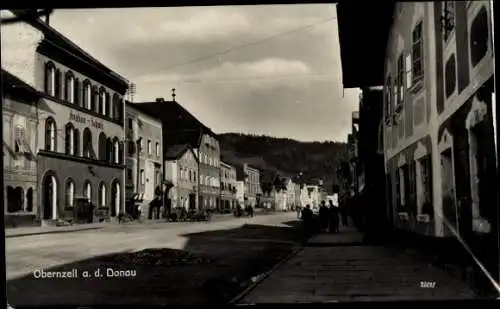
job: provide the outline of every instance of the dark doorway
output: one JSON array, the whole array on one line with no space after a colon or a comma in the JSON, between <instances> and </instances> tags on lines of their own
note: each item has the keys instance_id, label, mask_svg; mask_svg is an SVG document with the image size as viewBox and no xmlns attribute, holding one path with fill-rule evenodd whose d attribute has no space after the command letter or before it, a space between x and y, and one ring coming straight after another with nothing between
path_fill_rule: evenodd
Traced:
<instances>
[{"instance_id":1,"label":"dark doorway","mask_svg":"<svg viewBox=\"0 0 500 309\"><path fill-rule=\"evenodd\" d=\"M189 194L189 209L195 209L196 207L196 195L194 194Z\"/></svg>"},{"instance_id":2,"label":"dark doorway","mask_svg":"<svg viewBox=\"0 0 500 309\"><path fill-rule=\"evenodd\" d=\"M53 215L54 203L56 202L55 198L56 190L56 186L54 176L47 176L44 181L43 184L43 214L42 219L47 220L51 219Z\"/></svg>"}]
</instances>

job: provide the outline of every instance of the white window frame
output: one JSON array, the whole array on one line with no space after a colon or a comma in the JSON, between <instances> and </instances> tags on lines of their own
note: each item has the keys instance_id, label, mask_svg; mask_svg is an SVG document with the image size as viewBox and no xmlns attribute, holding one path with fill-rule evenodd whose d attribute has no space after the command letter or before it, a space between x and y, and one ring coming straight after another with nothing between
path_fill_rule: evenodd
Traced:
<instances>
[{"instance_id":1,"label":"white window frame","mask_svg":"<svg viewBox=\"0 0 500 309\"><path fill-rule=\"evenodd\" d=\"M102 184L100 188L100 193L99 191L100 197L100 202L101 202L99 206L104 207L106 206L106 193L107 195L106 189L106 185L104 184Z\"/></svg>"},{"instance_id":2,"label":"white window frame","mask_svg":"<svg viewBox=\"0 0 500 309\"><path fill-rule=\"evenodd\" d=\"M75 103L75 79L73 75L70 75L68 81L68 85L69 89L68 94L69 98L68 99L70 103Z\"/></svg>"},{"instance_id":3,"label":"white window frame","mask_svg":"<svg viewBox=\"0 0 500 309\"><path fill-rule=\"evenodd\" d=\"M50 151L56 151L56 138L57 138L55 122L54 120L51 120L49 128L50 132L49 131L50 137Z\"/></svg>"},{"instance_id":4,"label":"white window frame","mask_svg":"<svg viewBox=\"0 0 500 309\"><path fill-rule=\"evenodd\" d=\"M119 150L119 146L120 146L118 141L116 139L113 144L114 161L114 163L119 164L120 162Z\"/></svg>"},{"instance_id":5,"label":"white window frame","mask_svg":"<svg viewBox=\"0 0 500 309\"><path fill-rule=\"evenodd\" d=\"M71 180L67 183L68 185L66 189L66 197L68 200L68 205L66 206L73 207L74 205L75 187L75 182L72 180Z\"/></svg>"},{"instance_id":6,"label":"white window frame","mask_svg":"<svg viewBox=\"0 0 500 309\"><path fill-rule=\"evenodd\" d=\"M156 142L156 156L159 157L160 157L160 146L158 142Z\"/></svg>"},{"instance_id":7,"label":"white window frame","mask_svg":"<svg viewBox=\"0 0 500 309\"><path fill-rule=\"evenodd\" d=\"M148 155L150 155L151 157L152 153L152 141L150 140L148 140L148 146L147 144L148 148Z\"/></svg>"},{"instance_id":8,"label":"white window frame","mask_svg":"<svg viewBox=\"0 0 500 309\"><path fill-rule=\"evenodd\" d=\"M140 171L140 177L141 185L145 185L145 171L146 170L142 169Z\"/></svg>"}]
</instances>

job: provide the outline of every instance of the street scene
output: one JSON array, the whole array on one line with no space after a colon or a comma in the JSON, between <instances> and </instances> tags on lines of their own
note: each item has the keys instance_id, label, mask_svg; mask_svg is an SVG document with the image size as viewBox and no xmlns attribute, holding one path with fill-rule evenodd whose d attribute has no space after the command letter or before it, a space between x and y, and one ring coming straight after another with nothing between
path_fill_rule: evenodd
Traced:
<instances>
[{"instance_id":1,"label":"street scene","mask_svg":"<svg viewBox=\"0 0 500 309\"><path fill-rule=\"evenodd\" d=\"M498 194L498 142L491 1L394 2L357 5L343 1L333 4L139 8L1 10L3 183L7 299L10 307L70 305L242 305L268 303L317 303L431 300L492 300L500 297L500 198Z\"/></svg>"}]
</instances>

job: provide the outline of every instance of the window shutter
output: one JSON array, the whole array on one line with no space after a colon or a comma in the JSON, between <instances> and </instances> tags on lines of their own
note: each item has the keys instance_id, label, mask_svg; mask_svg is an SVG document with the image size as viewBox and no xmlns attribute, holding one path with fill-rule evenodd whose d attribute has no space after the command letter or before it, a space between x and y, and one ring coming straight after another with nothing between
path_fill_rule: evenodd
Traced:
<instances>
[{"instance_id":1,"label":"window shutter","mask_svg":"<svg viewBox=\"0 0 500 309\"><path fill-rule=\"evenodd\" d=\"M75 78L74 81L74 101L75 105L81 106L81 102L80 83L78 78Z\"/></svg>"},{"instance_id":2,"label":"window shutter","mask_svg":"<svg viewBox=\"0 0 500 309\"><path fill-rule=\"evenodd\" d=\"M123 142L119 142L119 159L118 163L121 164L122 164L123 160L124 152L124 144Z\"/></svg>"},{"instance_id":3,"label":"window shutter","mask_svg":"<svg viewBox=\"0 0 500 309\"><path fill-rule=\"evenodd\" d=\"M74 135L74 153L77 157L79 154L79 133L78 129L74 129L73 133Z\"/></svg>"},{"instance_id":4,"label":"window shutter","mask_svg":"<svg viewBox=\"0 0 500 309\"><path fill-rule=\"evenodd\" d=\"M49 93L49 89L50 89L49 85L50 81L50 67L49 63L46 63L45 66L45 82L44 87L45 93Z\"/></svg>"},{"instance_id":5,"label":"window shutter","mask_svg":"<svg viewBox=\"0 0 500 309\"><path fill-rule=\"evenodd\" d=\"M55 97L60 98L61 98L61 73L59 69L56 69L55 74Z\"/></svg>"},{"instance_id":6,"label":"window shutter","mask_svg":"<svg viewBox=\"0 0 500 309\"><path fill-rule=\"evenodd\" d=\"M45 150L50 150L51 138L50 125L50 121L46 121L45 126Z\"/></svg>"},{"instance_id":7,"label":"window shutter","mask_svg":"<svg viewBox=\"0 0 500 309\"><path fill-rule=\"evenodd\" d=\"M71 132L70 126L66 126L65 139L65 152L66 154L70 154L71 152L70 146Z\"/></svg>"},{"instance_id":8,"label":"window shutter","mask_svg":"<svg viewBox=\"0 0 500 309\"><path fill-rule=\"evenodd\" d=\"M407 88L410 88L412 85L412 59L411 52L408 52L407 56L406 54L405 66L406 80L406 84Z\"/></svg>"}]
</instances>

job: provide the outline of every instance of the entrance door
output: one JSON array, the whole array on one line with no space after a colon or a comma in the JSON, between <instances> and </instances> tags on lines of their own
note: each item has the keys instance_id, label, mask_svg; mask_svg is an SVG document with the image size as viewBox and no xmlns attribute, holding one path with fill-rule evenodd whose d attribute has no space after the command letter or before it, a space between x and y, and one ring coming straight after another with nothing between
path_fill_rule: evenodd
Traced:
<instances>
[{"instance_id":1,"label":"entrance door","mask_svg":"<svg viewBox=\"0 0 500 309\"><path fill-rule=\"evenodd\" d=\"M196 195L194 194L189 194L189 209L195 209L196 207Z\"/></svg>"},{"instance_id":2,"label":"entrance door","mask_svg":"<svg viewBox=\"0 0 500 309\"><path fill-rule=\"evenodd\" d=\"M453 170L453 164L451 148L449 148L441 153L441 173L442 177L441 182L443 201L443 211L444 219L448 222L445 222L444 227L445 235L448 236L454 235L450 229L448 225L451 225L452 229L458 230L458 220L456 200L455 191L455 182Z\"/></svg>"},{"instance_id":3,"label":"entrance door","mask_svg":"<svg viewBox=\"0 0 500 309\"><path fill-rule=\"evenodd\" d=\"M44 181L43 186L43 220L55 219L55 213L57 198L57 187L56 182L54 176L47 176Z\"/></svg>"}]
</instances>

